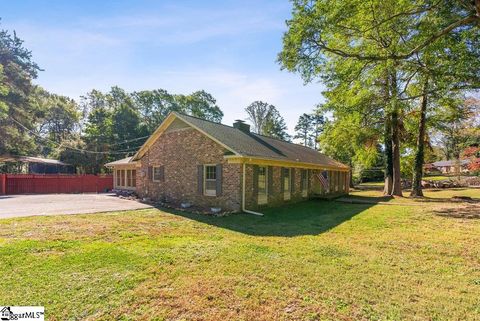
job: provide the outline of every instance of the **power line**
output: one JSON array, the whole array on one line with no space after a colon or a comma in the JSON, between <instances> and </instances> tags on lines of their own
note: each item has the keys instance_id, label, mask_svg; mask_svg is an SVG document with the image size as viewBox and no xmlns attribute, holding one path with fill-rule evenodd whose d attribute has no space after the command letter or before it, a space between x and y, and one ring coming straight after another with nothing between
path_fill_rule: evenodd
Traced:
<instances>
[{"instance_id":1,"label":"power line","mask_svg":"<svg viewBox=\"0 0 480 321\"><path fill-rule=\"evenodd\" d=\"M28 128L11 116L9 116L13 121L31 134L40 139L55 145L57 145L57 147L62 147L67 148L71 150L83 153L100 154L125 154L125 153L137 151L139 146L134 147L130 149L128 149L121 151L114 151L104 152L94 151L76 148L74 147L64 146L60 143L50 140L39 135ZM141 137L133 140L138 140L146 137Z\"/></svg>"},{"instance_id":2,"label":"power line","mask_svg":"<svg viewBox=\"0 0 480 321\"><path fill-rule=\"evenodd\" d=\"M139 140L150 137L151 136L142 136L144 137L134 138L136 139L124 140L124 141L112 144L108 144L109 146L113 146L123 144L125 143Z\"/></svg>"}]
</instances>

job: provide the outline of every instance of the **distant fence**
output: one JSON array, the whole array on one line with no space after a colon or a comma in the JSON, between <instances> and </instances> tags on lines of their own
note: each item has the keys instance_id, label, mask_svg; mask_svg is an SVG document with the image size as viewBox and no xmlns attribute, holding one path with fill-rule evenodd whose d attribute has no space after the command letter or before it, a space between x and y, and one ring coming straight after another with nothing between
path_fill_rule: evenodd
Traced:
<instances>
[{"instance_id":1,"label":"distant fence","mask_svg":"<svg viewBox=\"0 0 480 321\"><path fill-rule=\"evenodd\" d=\"M53 175L49 174L43 175L17 174L0 174L0 195L25 194L37 194L60 193L94 193L105 192L113 188L113 175Z\"/></svg>"}]
</instances>

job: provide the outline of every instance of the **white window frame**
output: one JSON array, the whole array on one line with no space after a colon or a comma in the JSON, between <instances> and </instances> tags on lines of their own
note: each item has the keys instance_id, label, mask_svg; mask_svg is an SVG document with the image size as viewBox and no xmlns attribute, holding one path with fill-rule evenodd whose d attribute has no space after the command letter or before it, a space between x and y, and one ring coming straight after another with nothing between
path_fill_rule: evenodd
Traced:
<instances>
[{"instance_id":1,"label":"white window frame","mask_svg":"<svg viewBox=\"0 0 480 321\"><path fill-rule=\"evenodd\" d=\"M160 166L152 166L152 181L155 182L159 182L161 181L160 178L159 176L157 180L155 174L155 169L159 169L162 167Z\"/></svg>"},{"instance_id":2,"label":"white window frame","mask_svg":"<svg viewBox=\"0 0 480 321\"><path fill-rule=\"evenodd\" d=\"M266 166L259 166L258 169L258 180L260 176L260 168L264 168L265 186L265 191L264 193L260 193L259 185L259 181L257 181L257 188L258 192L257 199L258 205L264 205L268 203L268 167Z\"/></svg>"},{"instance_id":3,"label":"white window frame","mask_svg":"<svg viewBox=\"0 0 480 321\"><path fill-rule=\"evenodd\" d=\"M203 167L203 187L204 195L206 196L210 196L214 197L218 195L216 195L216 191L217 175L217 165L215 164L205 164ZM215 179L208 179L208 181L213 182L211 181L215 182L215 189L211 190L212 189L207 190L207 168L209 167L213 167L215 170Z\"/></svg>"},{"instance_id":4,"label":"white window frame","mask_svg":"<svg viewBox=\"0 0 480 321\"><path fill-rule=\"evenodd\" d=\"M282 172L283 186L283 190L284 200L286 200L286 201L291 199L291 168L282 168L282 171L288 170L288 181L287 179L288 185L288 189L284 188L286 187L285 182L286 182L285 179L286 179L285 172Z\"/></svg>"},{"instance_id":5,"label":"white window frame","mask_svg":"<svg viewBox=\"0 0 480 321\"><path fill-rule=\"evenodd\" d=\"M121 185L121 171L120 169L116 169L115 172L115 182L117 187L120 187Z\"/></svg>"},{"instance_id":6,"label":"white window frame","mask_svg":"<svg viewBox=\"0 0 480 321\"><path fill-rule=\"evenodd\" d=\"M136 189L136 169L120 168L122 169L115 169L114 174L114 184L115 188L122 189ZM130 173L130 180L128 179L129 175L129 171Z\"/></svg>"},{"instance_id":7,"label":"white window frame","mask_svg":"<svg viewBox=\"0 0 480 321\"><path fill-rule=\"evenodd\" d=\"M126 169L126 183L125 187L136 187L136 170L134 169ZM130 174L130 181L129 178L129 172Z\"/></svg>"}]
</instances>

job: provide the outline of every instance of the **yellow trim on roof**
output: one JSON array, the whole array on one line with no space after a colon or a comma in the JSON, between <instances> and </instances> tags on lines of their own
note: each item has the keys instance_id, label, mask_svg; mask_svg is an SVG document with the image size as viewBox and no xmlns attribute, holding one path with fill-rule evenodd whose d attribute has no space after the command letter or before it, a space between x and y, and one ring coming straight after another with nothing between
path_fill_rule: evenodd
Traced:
<instances>
[{"instance_id":1,"label":"yellow trim on roof","mask_svg":"<svg viewBox=\"0 0 480 321\"><path fill-rule=\"evenodd\" d=\"M232 155L228 155L224 157L228 163L235 164L241 164L245 163L249 164L270 166L274 166L293 167L309 169L330 170L334 170L338 171L349 172L351 167L345 166L336 166L315 164L313 163L297 162L293 161L264 158Z\"/></svg>"}]
</instances>

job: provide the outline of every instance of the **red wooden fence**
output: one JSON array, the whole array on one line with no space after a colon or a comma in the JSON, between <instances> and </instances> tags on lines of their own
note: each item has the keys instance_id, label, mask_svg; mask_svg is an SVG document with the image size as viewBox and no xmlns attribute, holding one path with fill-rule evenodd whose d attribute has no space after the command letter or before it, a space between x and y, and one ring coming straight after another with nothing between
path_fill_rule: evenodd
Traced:
<instances>
[{"instance_id":1,"label":"red wooden fence","mask_svg":"<svg viewBox=\"0 0 480 321\"><path fill-rule=\"evenodd\" d=\"M113 188L113 176L109 175L41 175L19 174L0 174L0 195L11 194L36 194L59 193L70 193L105 192Z\"/></svg>"}]
</instances>

